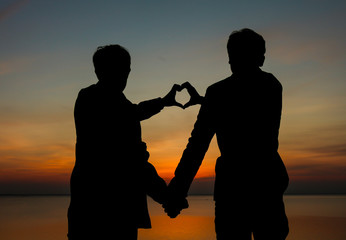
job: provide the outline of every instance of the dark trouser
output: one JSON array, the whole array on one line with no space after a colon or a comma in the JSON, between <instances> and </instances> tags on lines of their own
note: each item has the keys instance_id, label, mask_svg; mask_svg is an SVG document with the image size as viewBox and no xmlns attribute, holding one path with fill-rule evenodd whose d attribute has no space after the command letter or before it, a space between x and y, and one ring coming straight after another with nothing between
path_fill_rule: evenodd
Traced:
<instances>
[{"instance_id":1,"label":"dark trouser","mask_svg":"<svg viewBox=\"0 0 346 240\"><path fill-rule=\"evenodd\" d=\"M273 197L258 197L258 199L230 199L231 195L227 200L224 199L215 201L215 227L217 240L251 240L251 235L253 235L255 240L285 240L289 232L288 225L288 221L285 212L284 204L281 196Z\"/></svg>"},{"instance_id":2,"label":"dark trouser","mask_svg":"<svg viewBox=\"0 0 346 240\"><path fill-rule=\"evenodd\" d=\"M138 232L137 227L130 226L123 223L121 217L116 221L108 217L107 219L101 218L95 218L87 214L72 212L70 207L69 209L68 214L68 236L67 234L69 240L89 240L87 239L96 240L101 240L108 239L117 240L115 239L137 240Z\"/></svg>"},{"instance_id":3,"label":"dark trouser","mask_svg":"<svg viewBox=\"0 0 346 240\"><path fill-rule=\"evenodd\" d=\"M88 232L86 229L85 232L71 236L71 234L68 234L68 239L71 240L89 240L87 239L96 240L103 240L110 239L114 240L119 239L133 240L137 240L138 231L137 229L133 229L124 231L124 229L119 229L115 228L114 230L113 228L112 234L107 235L100 233L102 234L88 234Z\"/></svg>"}]
</instances>

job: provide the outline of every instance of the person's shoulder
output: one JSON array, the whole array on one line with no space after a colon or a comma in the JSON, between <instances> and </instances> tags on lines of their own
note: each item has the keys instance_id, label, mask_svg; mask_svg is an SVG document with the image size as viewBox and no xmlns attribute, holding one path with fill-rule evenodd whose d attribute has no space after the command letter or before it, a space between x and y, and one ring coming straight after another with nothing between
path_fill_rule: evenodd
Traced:
<instances>
[{"instance_id":1,"label":"person's shoulder","mask_svg":"<svg viewBox=\"0 0 346 240\"><path fill-rule=\"evenodd\" d=\"M282 87L283 88L281 83L280 82L273 74L268 72L262 71L261 74L263 75L263 79L272 87L277 89L281 89L282 91Z\"/></svg>"},{"instance_id":2,"label":"person's shoulder","mask_svg":"<svg viewBox=\"0 0 346 240\"><path fill-rule=\"evenodd\" d=\"M211 85L207 88L207 92L210 93L219 92L226 89L231 82L232 80L232 76L230 76Z\"/></svg>"},{"instance_id":3,"label":"person's shoulder","mask_svg":"<svg viewBox=\"0 0 346 240\"><path fill-rule=\"evenodd\" d=\"M80 92L86 93L95 91L97 87L97 84L93 84L89 86L81 89Z\"/></svg>"},{"instance_id":4,"label":"person's shoulder","mask_svg":"<svg viewBox=\"0 0 346 240\"><path fill-rule=\"evenodd\" d=\"M96 93L96 84L93 84L87 87L83 88L80 90L78 95L81 96L93 94L95 91Z\"/></svg>"},{"instance_id":5,"label":"person's shoulder","mask_svg":"<svg viewBox=\"0 0 346 240\"><path fill-rule=\"evenodd\" d=\"M83 88L81 89L78 94L77 99L76 101L80 103L87 103L93 99L95 99L97 92L96 88L96 84L94 84L89 86L85 88Z\"/></svg>"}]
</instances>

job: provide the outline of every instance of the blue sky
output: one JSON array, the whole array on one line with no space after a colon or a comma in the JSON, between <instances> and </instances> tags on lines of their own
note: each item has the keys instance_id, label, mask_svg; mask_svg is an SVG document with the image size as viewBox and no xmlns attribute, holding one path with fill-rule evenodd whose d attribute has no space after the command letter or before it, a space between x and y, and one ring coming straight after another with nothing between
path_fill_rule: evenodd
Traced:
<instances>
[{"instance_id":1,"label":"blue sky","mask_svg":"<svg viewBox=\"0 0 346 240\"><path fill-rule=\"evenodd\" d=\"M262 69L273 73L281 82L284 88L283 114L280 135L280 149L293 181L293 188L307 191L317 186L321 181L327 184L326 189L345 190L346 182L346 103L346 53L346 3L342 1L147 1L48 1L33 0L17 1L1 0L0 5L0 146L0 170L3 176L0 180L0 193L8 191L10 185L22 191L25 182L35 178L35 183L48 182L55 186L61 184L59 191L66 188L74 157L73 149L75 138L72 112L75 99L79 90L97 81L93 71L91 57L97 46L114 43L121 44L129 50L132 57L132 70L125 93L130 100L136 103L146 99L164 96L174 83L190 81L202 95L209 85L230 75L226 50L227 38L232 31L246 27L251 28L264 36L267 46L266 61ZM159 172L168 177L172 176L174 169L186 144L198 111L197 105L183 111L179 109L166 109L159 115L142 123L143 138L148 144L152 159ZM213 177L213 166L219 153L214 141L201 169L200 177ZM43 190L33 184L29 186L37 192Z\"/></svg>"}]
</instances>

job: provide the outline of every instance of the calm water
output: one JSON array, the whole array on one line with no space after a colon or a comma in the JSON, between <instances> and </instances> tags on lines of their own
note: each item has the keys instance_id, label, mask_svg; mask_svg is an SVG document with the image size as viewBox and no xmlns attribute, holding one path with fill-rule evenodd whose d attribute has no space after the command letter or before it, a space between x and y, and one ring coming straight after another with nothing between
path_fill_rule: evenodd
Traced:
<instances>
[{"instance_id":1,"label":"calm water","mask_svg":"<svg viewBox=\"0 0 346 240\"><path fill-rule=\"evenodd\" d=\"M66 212L69 202L69 197L65 196L42 196L38 197L0 197L0 240L66 240L67 224ZM288 240L346 240L346 196L286 196L285 199L287 214L289 218L291 231ZM211 196L189 196L190 208L186 210L177 218L173 220L166 216L159 205L149 199L149 205L153 228L148 230L139 230L139 240L174 240L191 240L195 239L202 240L215 240L214 223L214 203Z\"/></svg>"}]
</instances>

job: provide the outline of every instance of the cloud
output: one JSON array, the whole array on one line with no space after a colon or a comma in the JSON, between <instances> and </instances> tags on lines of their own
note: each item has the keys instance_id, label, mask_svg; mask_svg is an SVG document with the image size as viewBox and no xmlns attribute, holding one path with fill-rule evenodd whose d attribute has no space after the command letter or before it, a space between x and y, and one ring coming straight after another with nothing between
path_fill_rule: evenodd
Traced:
<instances>
[{"instance_id":1,"label":"cloud","mask_svg":"<svg viewBox=\"0 0 346 240\"><path fill-rule=\"evenodd\" d=\"M0 149L0 194L65 194L69 193L69 182L74 160L74 146L65 144L39 145L35 145L24 147L12 147L8 146L7 149Z\"/></svg>"},{"instance_id":2,"label":"cloud","mask_svg":"<svg viewBox=\"0 0 346 240\"><path fill-rule=\"evenodd\" d=\"M333 157L344 157L346 160L346 145L344 144L336 144L334 145L329 145L314 147L308 147L304 149L307 151L318 155L321 157L326 157L324 158Z\"/></svg>"},{"instance_id":3,"label":"cloud","mask_svg":"<svg viewBox=\"0 0 346 240\"><path fill-rule=\"evenodd\" d=\"M191 185L189 192L189 194L193 194L198 195L203 194L201 195L209 194L213 194L214 190L214 184L215 178L213 177L205 177L203 178L195 178Z\"/></svg>"},{"instance_id":4,"label":"cloud","mask_svg":"<svg viewBox=\"0 0 346 240\"><path fill-rule=\"evenodd\" d=\"M34 142L31 143L23 144L16 144L4 146L1 146L0 151L0 169L4 170L17 169L59 169L63 171L71 167L73 163L74 159L74 144L64 144L66 143L56 144L37 144Z\"/></svg>"},{"instance_id":5,"label":"cloud","mask_svg":"<svg viewBox=\"0 0 346 240\"><path fill-rule=\"evenodd\" d=\"M338 20L333 18L338 15L340 19L344 19L344 11L340 9L333 13L336 16L328 16L328 20L324 21L325 25L316 23L319 17L306 15L304 17L305 22L296 23L297 19L287 22L274 23L274 24L263 31L263 35L267 43L267 53L268 59L272 59L277 62L287 65L309 65L306 63L319 63L324 66L338 63L341 67L345 58L345 43L346 37L344 27Z\"/></svg>"},{"instance_id":6,"label":"cloud","mask_svg":"<svg viewBox=\"0 0 346 240\"><path fill-rule=\"evenodd\" d=\"M0 10L0 23L8 17L12 15L29 2L29 0L17 0L19 1L15 1L7 5L7 6Z\"/></svg>"},{"instance_id":7,"label":"cloud","mask_svg":"<svg viewBox=\"0 0 346 240\"><path fill-rule=\"evenodd\" d=\"M34 60L27 57L17 57L15 58L8 59L5 61L0 61L0 76L9 74L17 72L15 73L18 73L20 69L21 70L30 66L33 61Z\"/></svg>"},{"instance_id":8,"label":"cloud","mask_svg":"<svg viewBox=\"0 0 346 240\"><path fill-rule=\"evenodd\" d=\"M305 155L309 155L334 156L346 157L345 147L346 137L346 125L343 123L337 123L333 124L328 121L321 123L316 122L321 119L315 119L312 117L308 120L312 120L304 125L300 123L303 119L298 119L300 122L295 125L291 122L291 126L289 127L287 126L282 128L280 132L280 150L286 152L290 153L292 155L304 155L301 153L305 153Z\"/></svg>"},{"instance_id":9,"label":"cloud","mask_svg":"<svg viewBox=\"0 0 346 240\"><path fill-rule=\"evenodd\" d=\"M33 106L29 104L20 106L20 105L15 103L13 104L0 104L0 113L2 117L0 120L0 126L10 128L14 130L18 128L25 128L30 129L34 128L38 129L50 125L67 125L65 124L73 125L73 105L66 107L62 105L51 105L51 108L49 109L45 106Z\"/></svg>"},{"instance_id":10,"label":"cloud","mask_svg":"<svg viewBox=\"0 0 346 240\"><path fill-rule=\"evenodd\" d=\"M294 178L305 177L313 179L341 179L346 180L346 164L342 165L339 164L327 163L311 162L309 163L304 163L291 166L288 167L288 169L290 176Z\"/></svg>"},{"instance_id":11,"label":"cloud","mask_svg":"<svg viewBox=\"0 0 346 240\"><path fill-rule=\"evenodd\" d=\"M290 183L286 192L286 194L346 194L346 180L345 180L323 179L300 178L296 178L292 179L291 177Z\"/></svg>"}]
</instances>

